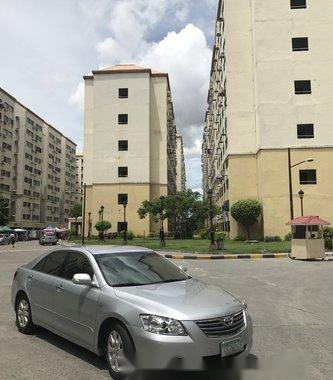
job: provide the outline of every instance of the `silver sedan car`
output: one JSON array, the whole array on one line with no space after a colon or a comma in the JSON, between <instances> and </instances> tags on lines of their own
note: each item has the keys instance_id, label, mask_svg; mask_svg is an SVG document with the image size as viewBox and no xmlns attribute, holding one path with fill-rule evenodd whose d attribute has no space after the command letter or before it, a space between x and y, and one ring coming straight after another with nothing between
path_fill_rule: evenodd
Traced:
<instances>
[{"instance_id":1,"label":"silver sedan car","mask_svg":"<svg viewBox=\"0 0 333 380\"><path fill-rule=\"evenodd\" d=\"M17 270L14 276L11 294L18 330L23 333L32 333L35 326L41 326L99 355L105 355L110 375L116 380L125 378L134 368L159 369L177 367L183 369L205 369L205 359L215 357L248 356L252 345L252 324L246 305L227 292L204 283L188 275L185 270L155 252L141 247L88 246L57 249L40 256Z\"/></svg>"}]
</instances>

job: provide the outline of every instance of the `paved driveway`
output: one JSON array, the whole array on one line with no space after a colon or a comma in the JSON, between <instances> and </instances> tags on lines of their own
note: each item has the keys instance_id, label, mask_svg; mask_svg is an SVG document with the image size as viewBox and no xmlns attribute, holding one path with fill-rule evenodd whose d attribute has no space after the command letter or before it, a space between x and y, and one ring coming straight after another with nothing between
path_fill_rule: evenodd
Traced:
<instances>
[{"instance_id":1,"label":"paved driveway","mask_svg":"<svg viewBox=\"0 0 333 380\"><path fill-rule=\"evenodd\" d=\"M199 261L176 262L187 266L190 273L206 282L222 287L244 299L248 303L254 322L254 342L253 353L258 361L259 369L245 370L242 379L268 380L272 379L295 380L333 380L333 261L317 262L302 262L285 259L266 259L262 260ZM14 324L14 315L10 302L10 288L13 275L17 267L48 249L34 242L20 243L13 249L9 246L0 246L0 379L41 379L45 380L74 379L110 379L102 360L91 353L54 335L43 330L32 336L25 336L18 333ZM194 375L184 375L180 379L194 379ZM161 375L153 375L153 380L162 379ZM222 379L215 374L211 378ZM203 375L195 377L203 380Z\"/></svg>"}]
</instances>

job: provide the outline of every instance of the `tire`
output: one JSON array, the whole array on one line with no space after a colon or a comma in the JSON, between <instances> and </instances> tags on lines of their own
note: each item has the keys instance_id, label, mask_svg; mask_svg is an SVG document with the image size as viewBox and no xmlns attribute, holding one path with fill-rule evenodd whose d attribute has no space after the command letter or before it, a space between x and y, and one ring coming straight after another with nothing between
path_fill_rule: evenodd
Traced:
<instances>
[{"instance_id":1,"label":"tire","mask_svg":"<svg viewBox=\"0 0 333 380\"><path fill-rule=\"evenodd\" d=\"M34 331L35 327L32 321L30 302L25 294L21 294L17 300L16 305L15 311L16 313L16 324L19 332L23 333L24 334L30 334Z\"/></svg>"},{"instance_id":2,"label":"tire","mask_svg":"<svg viewBox=\"0 0 333 380\"><path fill-rule=\"evenodd\" d=\"M107 367L111 376L115 380L122 380L127 378L133 368L133 362L135 349L131 338L127 330L119 323L115 323L111 325L106 334L105 341L105 352ZM111 357L112 353L111 348L112 340L115 341L114 338L121 338L118 347L118 353L116 353L116 359L118 364L112 361ZM118 346L114 344L114 348Z\"/></svg>"}]
</instances>

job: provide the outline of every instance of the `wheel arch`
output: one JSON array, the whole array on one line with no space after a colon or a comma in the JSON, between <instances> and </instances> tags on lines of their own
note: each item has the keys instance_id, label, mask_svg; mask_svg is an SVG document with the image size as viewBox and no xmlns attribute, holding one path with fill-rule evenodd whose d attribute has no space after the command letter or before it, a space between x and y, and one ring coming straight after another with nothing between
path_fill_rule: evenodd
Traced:
<instances>
[{"instance_id":1,"label":"wheel arch","mask_svg":"<svg viewBox=\"0 0 333 380\"><path fill-rule=\"evenodd\" d=\"M27 294L26 291L25 291L21 289L19 290L18 291L15 297L15 310L16 310L17 305L19 298L19 297L24 296L28 299L29 303L30 302Z\"/></svg>"},{"instance_id":2,"label":"wheel arch","mask_svg":"<svg viewBox=\"0 0 333 380\"><path fill-rule=\"evenodd\" d=\"M120 319L116 317L108 317L102 322L99 329L98 334L97 348L100 355L104 355L105 351L105 344L106 334L111 324L116 324L116 323L122 326L127 332L132 342L135 351L135 345L131 334L125 323Z\"/></svg>"}]
</instances>

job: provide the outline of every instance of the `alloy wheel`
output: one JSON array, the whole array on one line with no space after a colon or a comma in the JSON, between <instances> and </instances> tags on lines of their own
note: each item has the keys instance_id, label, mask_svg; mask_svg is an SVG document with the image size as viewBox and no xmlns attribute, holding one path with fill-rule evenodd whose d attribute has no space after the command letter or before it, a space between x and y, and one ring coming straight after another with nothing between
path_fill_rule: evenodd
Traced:
<instances>
[{"instance_id":1,"label":"alloy wheel","mask_svg":"<svg viewBox=\"0 0 333 380\"><path fill-rule=\"evenodd\" d=\"M27 301L28 300L22 299L19 302L17 311L17 315L18 323L21 328L25 328L27 325L29 321L29 305Z\"/></svg>"},{"instance_id":2,"label":"alloy wheel","mask_svg":"<svg viewBox=\"0 0 333 380\"><path fill-rule=\"evenodd\" d=\"M124 351L122 339L120 335L117 331L113 330L112 330L109 335L108 342L108 353L107 357L111 367L113 371L117 373L121 371L121 362L123 358L124 360Z\"/></svg>"}]
</instances>

